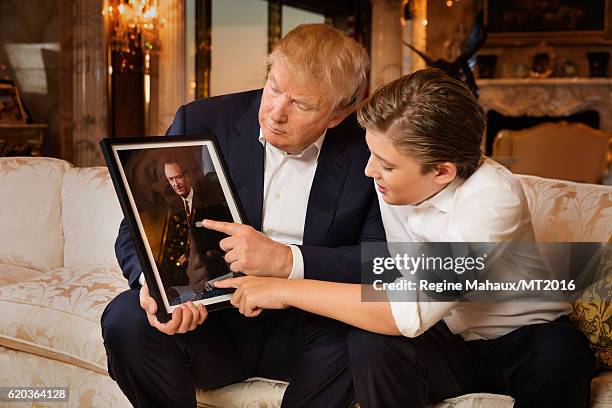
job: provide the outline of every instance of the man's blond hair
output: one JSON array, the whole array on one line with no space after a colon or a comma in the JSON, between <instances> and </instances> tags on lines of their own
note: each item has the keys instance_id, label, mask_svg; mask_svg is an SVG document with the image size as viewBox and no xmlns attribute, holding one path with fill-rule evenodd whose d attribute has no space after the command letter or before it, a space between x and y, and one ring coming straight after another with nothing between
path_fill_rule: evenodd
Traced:
<instances>
[{"instance_id":1,"label":"man's blond hair","mask_svg":"<svg viewBox=\"0 0 612 408\"><path fill-rule=\"evenodd\" d=\"M268 68L279 61L299 81L301 85L317 91L324 96L325 101L337 110L341 110L351 106L356 107L365 89L369 64L368 54L362 46L343 32L324 24L302 24L289 32L277 43L267 59Z\"/></svg>"}]
</instances>

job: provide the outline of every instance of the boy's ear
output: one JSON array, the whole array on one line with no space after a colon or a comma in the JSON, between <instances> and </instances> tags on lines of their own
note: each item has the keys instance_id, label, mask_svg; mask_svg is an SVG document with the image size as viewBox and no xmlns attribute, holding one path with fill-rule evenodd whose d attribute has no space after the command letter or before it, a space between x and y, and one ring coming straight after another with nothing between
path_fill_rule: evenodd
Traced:
<instances>
[{"instance_id":1,"label":"boy's ear","mask_svg":"<svg viewBox=\"0 0 612 408\"><path fill-rule=\"evenodd\" d=\"M451 182L456 178L457 174L457 169L455 164L450 162L443 162L445 163L436 164L434 167L435 174L433 179L439 184L447 184Z\"/></svg>"}]
</instances>

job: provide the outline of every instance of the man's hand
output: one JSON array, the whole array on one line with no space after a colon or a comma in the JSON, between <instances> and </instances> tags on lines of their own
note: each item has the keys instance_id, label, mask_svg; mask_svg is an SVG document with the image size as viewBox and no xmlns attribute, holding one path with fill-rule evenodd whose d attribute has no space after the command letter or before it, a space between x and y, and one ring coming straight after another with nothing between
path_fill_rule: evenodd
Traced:
<instances>
[{"instance_id":1,"label":"man's hand","mask_svg":"<svg viewBox=\"0 0 612 408\"><path fill-rule=\"evenodd\" d=\"M244 276L245 277L232 278L214 282L214 285L218 288L237 288L230 299L230 303L239 309L240 313L248 317L254 317L259 315L263 309L284 309L289 307L286 301L288 288L293 282L286 279L266 277L262 277Z\"/></svg>"},{"instance_id":2,"label":"man's hand","mask_svg":"<svg viewBox=\"0 0 612 408\"><path fill-rule=\"evenodd\" d=\"M266 276L288 278L293 266L293 255L289 246L273 241L262 233L247 225L209 220L205 220L201 223L206 228L227 234L230 236L220 241L220 247L225 253L225 261L230 264L231 271L244 273L253 276Z\"/></svg>"},{"instance_id":3,"label":"man's hand","mask_svg":"<svg viewBox=\"0 0 612 408\"><path fill-rule=\"evenodd\" d=\"M173 312L171 320L165 323L160 323L155 314L157 310L157 305L154 299L150 295L146 282L144 282L139 295L140 301L140 305L145 311L150 325L156 328L163 333L169 335L173 335L177 333L181 334L195 329L198 325L203 323L207 316L207 311L203 304L199 304L196 306L191 302L184 303L176 307Z\"/></svg>"}]
</instances>

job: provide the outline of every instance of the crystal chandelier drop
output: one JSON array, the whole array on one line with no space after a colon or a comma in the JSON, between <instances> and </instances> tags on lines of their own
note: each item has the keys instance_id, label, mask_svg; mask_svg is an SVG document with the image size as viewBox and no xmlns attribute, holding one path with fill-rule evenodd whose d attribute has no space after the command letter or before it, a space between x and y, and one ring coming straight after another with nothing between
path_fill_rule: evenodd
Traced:
<instances>
[{"instance_id":1,"label":"crystal chandelier drop","mask_svg":"<svg viewBox=\"0 0 612 408\"><path fill-rule=\"evenodd\" d=\"M145 54L157 53L160 49L159 34L159 29L163 24L163 19L159 17L158 0L108 0L107 5L104 9L103 13L109 20L111 32L111 47L113 51L131 53L140 50Z\"/></svg>"}]
</instances>

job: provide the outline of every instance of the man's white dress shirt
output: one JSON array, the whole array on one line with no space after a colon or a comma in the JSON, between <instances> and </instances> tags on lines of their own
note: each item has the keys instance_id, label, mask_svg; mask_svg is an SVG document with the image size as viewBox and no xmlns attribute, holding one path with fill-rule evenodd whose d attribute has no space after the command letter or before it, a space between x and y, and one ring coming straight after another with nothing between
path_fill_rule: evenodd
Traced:
<instances>
[{"instance_id":1,"label":"man's white dress shirt","mask_svg":"<svg viewBox=\"0 0 612 408\"><path fill-rule=\"evenodd\" d=\"M266 142L260 129L259 140L264 147L264 180L262 230L264 234L275 241L289 245L292 252L293 264L289 279L304 279L304 264L301 252L297 246L303 244L303 238L306 214L310 192L317 166L319 154L325 137L326 131L311 145L299 154L289 154Z\"/></svg>"},{"instance_id":2,"label":"man's white dress shirt","mask_svg":"<svg viewBox=\"0 0 612 408\"><path fill-rule=\"evenodd\" d=\"M188 217L191 214L193 198L194 193L193 192L193 188L191 188L187 198L183 198L181 197L186 205Z\"/></svg>"},{"instance_id":3,"label":"man's white dress shirt","mask_svg":"<svg viewBox=\"0 0 612 408\"><path fill-rule=\"evenodd\" d=\"M397 206L386 204L377 190L382 218L388 242L508 242L513 241L534 242L535 238L527 201L520 181L508 170L491 159L486 158L476 172L466 180L457 178L437 194L416 206L409 205ZM415 337L424 332L442 318L454 334L460 334L465 340L497 338L517 328L527 325L552 321L571 310L567 302L529 302L525 301L503 302L405 302L393 301L393 296L388 292L393 317L400 332L406 337Z\"/></svg>"}]
</instances>

